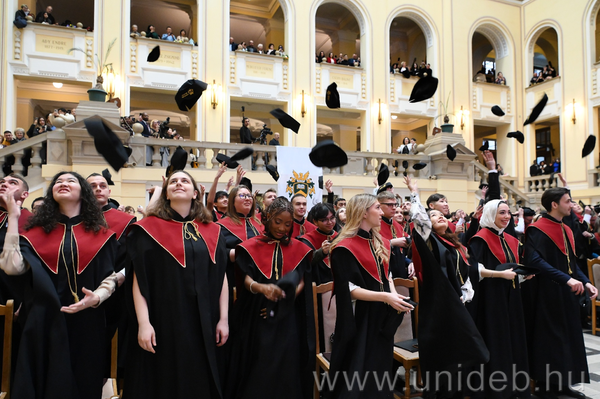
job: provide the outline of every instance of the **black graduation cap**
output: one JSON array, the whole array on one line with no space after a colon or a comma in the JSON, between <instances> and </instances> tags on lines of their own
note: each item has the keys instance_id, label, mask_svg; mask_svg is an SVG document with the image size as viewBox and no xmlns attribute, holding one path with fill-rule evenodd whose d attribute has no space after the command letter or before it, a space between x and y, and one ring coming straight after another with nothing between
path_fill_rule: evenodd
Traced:
<instances>
[{"instance_id":1,"label":"black graduation cap","mask_svg":"<svg viewBox=\"0 0 600 399\"><path fill-rule=\"evenodd\" d=\"M531 217L535 216L535 211L532 209L528 207L523 207L523 215L526 216L531 216Z\"/></svg>"},{"instance_id":2,"label":"black graduation cap","mask_svg":"<svg viewBox=\"0 0 600 399\"><path fill-rule=\"evenodd\" d=\"M519 143L523 144L524 140L524 136L522 132L518 131L514 131L516 132L509 132L507 135L507 137L511 138L515 138Z\"/></svg>"},{"instance_id":3,"label":"black graduation cap","mask_svg":"<svg viewBox=\"0 0 600 399\"><path fill-rule=\"evenodd\" d=\"M406 176L407 176L407 172L406 170L409 166L409 164L407 160L404 160L402 163L402 165L404 169L403 175Z\"/></svg>"},{"instance_id":4,"label":"black graduation cap","mask_svg":"<svg viewBox=\"0 0 600 399\"><path fill-rule=\"evenodd\" d=\"M410 78L410 70L408 68L404 68L406 69L400 73L406 78Z\"/></svg>"},{"instance_id":5,"label":"black graduation cap","mask_svg":"<svg viewBox=\"0 0 600 399\"><path fill-rule=\"evenodd\" d=\"M532 110L528 118L524 123L523 126L533 123L539 116L548 102L548 98L547 94L544 93L544 95L540 101L536 105Z\"/></svg>"},{"instance_id":6,"label":"black graduation cap","mask_svg":"<svg viewBox=\"0 0 600 399\"><path fill-rule=\"evenodd\" d=\"M231 161L236 161L245 159L251 156L254 152L253 148L251 147L245 147L236 153L232 156L230 158Z\"/></svg>"},{"instance_id":7,"label":"black graduation cap","mask_svg":"<svg viewBox=\"0 0 600 399\"><path fill-rule=\"evenodd\" d=\"M489 150L489 141L485 141L483 145L479 148L479 151L485 151Z\"/></svg>"},{"instance_id":8,"label":"black graduation cap","mask_svg":"<svg viewBox=\"0 0 600 399\"><path fill-rule=\"evenodd\" d=\"M288 128L297 133L300 127L300 123L291 116L279 108L270 111L270 114L277 118L282 126Z\"/></svg>"},{"instance_id":9,"label":"black graduation cap","mask_svg":"<svg viewBox=\"0 0 600 399\"><path fill-rule=\"evenodd\" d=\"M98 116L94 116L83 120L88 133L94 138L94 144L98 153L104 157L104 158L115 171L119 171L122 166L127 162L128 158L127 153L121 141L115 133L105 125L101 118Z\"/></svg>"},{"instance_id":10,"label":"black graduation cap","mask_svg":"<svg viewBox=\"0 0 600 399\"><path fill-rule=\"evenodd\" d=\"M251 193L252 195L252 183L250 179L246 177L242 177L239 184L247 187Z\"/></svg>"},{"instance_id":11,"label":"black graduation cap","mask_svg":"<svg viewBox=\"0 0 600 399\"><path fill-rule=\"evenodd\" d=\"M167 167L165 176L168 178L174 171L180 170L184 170L187 163L188 156L188 152L180 146L178 146L172 156L170 161L170 165Z\"/></svg>"},{"instance_id":12,"label":"black graduation cap","mask_svg":"<svg viewBox=\"0 0 600 399\"><path fill-rule=\"evenodd\" d=\"M337 90L337 84L334 82L327 87L326 96L326 103L327 107L333 109L340 108L340 98L339 94Z\"/></svg>"},{"instance_id":13,"label":"black graduation cap","mask_svg":"<svg viewBox=\"0 0 600 399\"><path fill-rule=\"evenodd\" d=\"M194 106L208 86L205 82L199 80L191 79L185 82L179 89L175 96L175 100L180 110L186 112L194 107Z\"/></svg>"},{"instance_id":14,"label":"black graduation cap","mask_svg":"<svg viewBox=\"0 0 600 399\"><path fill-rule=\"evenodd\" d=\"M233 169L237 168L240 164L235 161L231 161L231 158L224 154L221 153L217 154L216 159L219 163L220 164L225 163L228 168Z\"/></svg>"},{"instance_id":15,"label":"black graduation cap","mask_svg":"<svg viewBox=\"0 0 600 399\"><path fill-rule=\"evenodd\" d=\"M424 77L418 80L414 86L411 93L409 101L411 103L419 102L430 98L434 95L437 89L438 83L438 79L430 76L428 77Z\"/></svg>"},{"instance_id":16,"label":"black graduation cap","mask_svg":"<svg viewBox=\"0 0 600 399\"><path fill-rule=\"evenodd\" d=\"M272 318L279 317L283 317L293 310L295 306L296 289L300 281L300 275L297 273L291 272L293 273L288 273L275 284L285 292L285 298L280 298L277 302L267 301L266 310L266 317Z\"/></svg>"},{"instance_id":17,"label":"black graduation cap","mask_svg":"<svg viewBox=\"0 0 600 399\"><path fill-rule=\"evenodd\" d=\"M502 109L502 108L497 105L494 105L491 109L492 113L497 116L501 117L505 115L505 113Z\"/></svg>"},{"instance_id":18,"label":"black graduation cap","mask_svg":"<svg viewBox=\"0 0 600 399\"><path fill-rule=\"evenodd\" d=\"M112 180L112 176L108 168L105 168L101 173L107 182L108 185L110 186L114 185L114 182Z\"/></svg>"},{"instance_id":19,"label":"black graduation cap","mask_svg":"<svg viewBox=\"0 0 600 399\"><path fill-rule=\"evenodd\" d=\"M267 171L275 181L279 181L278 180L280 176L278 172L276 167L272 165L267 165L266 168Z\"/></svg>"},{"instance_id":20,"label":"black graduation cap","mask_svg":"<svg viewBox=\"0 0 600 399\"><path fill-rule=\"evenodd\" d=\"M378 186L381 186L385 184L389 178L389 170L387 165L381 162L377 178Z\"/></svg>"},{"instance_id":21,"label":"black graduation cap","mask_svg":"<svg viewBox=\"0 0 600 399\"><path fill-rule=\"evenodd\" d=\"M511 269L517 274L524 275L532 275L537 273L540 271L536 268L532 267L521 264L515 263L505 263L497 266L496 269L497 270L501 271Z\"/></svg>"},{"instance_id":22,"label":"black graduation cap","mask_svg":"<svg viewBox=\"0 0 600 399\"><path fill-rule=\"evenodd\" d=\"M118 209L120 205L119 202L112 198L109 198L108 201L108 205L115 209Z\"/></svg>"},{"instance_id":23,"label":"black graduation cap","mask_svg":"<svg viewBox=\"0 0 600 399\"><path fill-rule=\"evenodd\" d=\"M583 158L589 155L594 150L596 143L596 137L593 135L589 135L586 141L582 150L582 158Z\"/></svg>"},{"instance_id":24,"label":"black graduation cap","mask_svg":"<svg viewBox=\"0 0 600 399\"><path fill-rule=\"evenodd\" d=\"M447 158L451 161L453 161L456 157L457 154L455 149L449 144L447 146L446 152Z\"/></svg>"},{"instance_id":25,"label":"black graduation cap","mask_svg":"<svg viewBox=\"0 0 600 399\"><path fill-rule=\"evenodd\" d=\"M413 165L413 169L418 170L424 169L427 165L428 164L424 162L420 162Z\"/></svg>"},{"instance_id":26,"label":"black graduation cap","mask_svg":"<svg viewBox=\"0 0 600 399\"><path fill-rule=\"evenodd\" d=\"M348 163L348 157L344 150L336 144L335 144L333 140L324 140L313 147L309 155L310 160L315 166L333 168L343 166Z\"/></svg>"},{"instance_id":27,"label":"black graduation cap","mask_svg":"<svg viewBox=\"0 0 600 399\"><path fill-rule=\"evenodd\" d=\"M322 190L324 186L323 180L323 176L319 176L318 179L318 185L319 189L321 189Z\"/></svg>"},{"instance_id":28,"label":"black graduation cap","mask_svg":"<svg viewBox=\"0 0 600 399\"><path fill-rule=\"evenodd\" d=\"M147 60L147 62L154 62L158 60L160 56L160 46L156 45L148 55Z\"/></svg>"}]
</instances>

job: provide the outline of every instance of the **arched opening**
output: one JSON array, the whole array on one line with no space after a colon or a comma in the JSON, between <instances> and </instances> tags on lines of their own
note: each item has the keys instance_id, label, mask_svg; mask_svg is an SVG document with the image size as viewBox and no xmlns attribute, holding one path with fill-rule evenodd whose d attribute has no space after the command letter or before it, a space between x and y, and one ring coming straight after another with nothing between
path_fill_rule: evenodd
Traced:
<instances>
[{"instance_id":1,"label":"arched opening","mask_svg":"<svg viewBox=\"0 0 600 399\"><path fill-rule=\"evenodd\" d=\"M599 16L600 12L600 8L598 8L598 10L595 15L595 26L594 35L595 51L595 55L594 62L596 62L600 61L600 20Z\"/></svg>"},{"instance_id":2,"label":"arched opening","mask_svg":"<svg viewBox=\"0 0 600 399\"><path fill-rule=\"evenodd\" d=\"M558 68L559 62L558 53L559 55L558 40L558 36L556 30L550 27L541 32L535 42L533 50L533 76L538 78L538 83L544 80L548 80L553 78L559 76L559 72Z\"/></svg>"},{"instance_id":3,"label":"arched opening","mask_svg":"<svg viewBox=\"0 0 600 399\"><path fill-rule=\"evenodd\" d=\"M283 9L278 1L266 0L261 0L249 2L244 0L232 0L230 6L230 41L230 51L241 50L260 53L268 53L271 43L275 52L281 46L285 51L285 21Z\"/></svg>"},{"instance_id":4,"label":"arched opening","mask_svg":"<svg viewBox=\"0 0 600 399\"><path fill-rule=\"evenodd\" d=\"M430 62L427 57L427 41L424 32L414 20L403 16L398 16L392 21L389 32L390 50L390 73L402 73L404 67L411 70L412 75L416 75L419 67L420 69ZM415 66L416 63L417 72L414 70Z\"/></svg>"},{"instance_id":5,"label":"arched opening","mask_svg":"<svg viewBox=\"0 0 600 399\"><path fill-rule=\"evenodd\" d=\"M496 53L494 47L485 35L476 31L473 35L472 40L472 68L474 76L474 80L477 82L481 82L494 83L496 78Z\"/></svg>"},{"instance_id":6,"label":"arched opening","mask_svg":"<svg viewBox=\"0 0 600 399\"><path fill-rule=\"evenodd\" d=\"M172 35L176 38L180 36L181 30L185 30L186 35L196 43L198 40L198 32L196 32L195 25L193 17L195 13L195 7L183 2L169 2L154 0L131 0L131 5L130 22L132 26L136 25L139 32L144 36L151 38L150 26L154 26L154 31L161 39L168 31L169 26L171 29Z\"/></svg>"},{"instance_id":7,"label":"arched opening","mask_svg":"<svg viewBox=\"0 0 600 399\"><path fill-rule=\"evenodd\" d=\"M327 3L322 5L317 9L315 29L316 29L315 38L316 62L323 62L324 57L326 62L339 65L360 66L360 50L361 42L360 38L361 34L359 24L352 12L347 8L342 5L334 3Z\"/></svg>"}]
</instances>

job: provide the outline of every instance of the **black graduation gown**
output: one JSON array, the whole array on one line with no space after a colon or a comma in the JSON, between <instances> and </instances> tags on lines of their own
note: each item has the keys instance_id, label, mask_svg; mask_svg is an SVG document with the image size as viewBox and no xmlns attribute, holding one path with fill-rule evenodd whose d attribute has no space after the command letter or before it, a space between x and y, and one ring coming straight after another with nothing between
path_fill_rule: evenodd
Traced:
<instances>
[{"instance_id":1,"label":"black graduation gown","mask_svg":"<svg viewBox=\"0 0 600 399\"><path fill-rule=\"evenodd\" d=\"M406 258L400 247L396 246L391 246L391 253L389 265L390 265L390 270L394 278L407 278L408 274ZM404 232L401 225L393 219L388 219L382 216L380 232L383 238L389 240L404 237Z\"/></svg>"},{"instance_id":2,"label":"black graduation gown","mask_svg":"<svg viewBox=\"0 0 600 399\"><path fill-rule=\"evenodd\" d=\"M137 342L138 325L135 313L131 313L130 343L124 398L221 398L221 393L216 356L216 325L220 317L219 300L224 278L227 253L220 231L221 227L213 223L204 224L182 218L178 216L176 220L164 220L157 217L147 217L132 225L128 238L128 255L131 261L128 271L130 277L135 272L141 293L147 301L150 322L155 331L157 343L155 355L142 349ZM133 311L132 297L128 297L129 308ZM133 278L128 278L128 288L132 285Z\"/></svg>"},{"instance_id":3,"label":"black graduation gown","mask_svg":"<svg viewBox=\"0 0 600 399\"><path fill-rule=\"evenodd\" d=\"M103 307L89 308L74 314L60 312L61 306L68 306L76 302L71 292L77 283L77 293L80 299L84 298L83 287L94 291L113 271L118 244L112 231L104 229L97 233L86 232L79 216L70 219L63 215L54 229L48 235L39 227L35 227L23 234L20 239L20 246L24 259L30 265L31 281L25 288L23 307L20 317L23 327L11 396L17 398L58 398L101 398L103 380L105 345L105 316Z\"/></svg>"},{"instance_id":4,"label":"black graduation gown","mask_svg":"<svg viewBox=\"0 0 600 399\"><path fill-rule=\"evenodd\" d=\"M321 251L321 246L323 242L327 240L332 241L337 236L337 232L333 229L330 234L326 234L318 229L299 237L299 240L308 246L313 250L313 254L311 266L313 281L318 285L326 283L333 280L331 269L330 257Z\"/></svg>"},{"instance_id":5,"label":"black graduation gown","mask_svg":"<svg viewBox=\"0 0 600 399\"><path fill-rule=\"evenodd\" d=\"M376 260L372 247L371 233L360 229L357 235L340 241L331 253L331 262L334 280L334 291L337 307L337 315L329 375L332 384L337 375L335 386L331 394L332 398L393 398L392 386L394 381L393 366L393 337L404 316L390 306L382 302L356 301L354 311L349 286L349 281L363 289L379 292L390 292L388 279L389 265ZM364 388L360 390L357 383L351 386L347 384L344 375L351 382L354 376L360 381L365 383ZM383 383L383 390L378 389L377 382L381 383L386 376L390 379L388 383Z\"/></svg>"},{"instance_id":6,"label":"black graduation gown","mask_svg":"<svg viewBox=\"0 0 600 399\"><path fill-rule=\"evenodd\" d=\"M586 284L590 280L578 269L573 236L570 228L546 214L537 222L532 224L526 229L525 252L525 264L540 270L534 278L522 284L522 292L531 378L538 381L548 381L554 385L576 384L582 382L589 382L589 374L583 337L580 322L578 299L566 283L572 277Z\"/></svg>"},{"instance_id":7,"label":"black graduation gown","mask_svg":"<svg viewBox=\"0 0 600 399\"><path fill-rule=\"evenodd\" d=\"M246 398L250 399L263 398L312 399L314 378L313 373L315 364L314 325L310 272L310 248L297 240L291 240L287 246L263 236L257 236L242 243L236 247L236 260L242 272L261 284L277 284L283 281L293 281L289 290L286 290L286 299L275 303L268 300L263 295L250 293L245 287L239 291L232 315L232 335L231 350L232 356L225 386L226 398L236 399ZM297 284L303 277L305 285L303 291L294 299L294 294Z\"/></svg>"},{"instance_id":8,"label":"black graduation gown","mask_svg":"<svg viewBox=\"0 0 600 399\"><path fill-rule=\"evenodd\" d=\"M489 353L481 336L471 316L460 299L461 293L456 267L457 256L454 248L448 250L433 232L426 243L415 228L413 232L413 260L416 269L421 269L418 338L421 370L425 387L424 398L437 393L451 395L458 391L461 372L477 364L486 363L489 359ZM464 268L462 258L459 264Z\"/></svg>"},{"instance_id":9,"label":"black graduation gown","mask_svg":"<svg viewBox=\"0 0 600 399\"><path fill-rule=\"evenodd\" d=\"M490 353L490 359L488 364L475 366L475 371L480 373L483 366L483 379L484 385L471 379L475 391L470 397L496 398L500 399L509 398L513 395L521 397L530 397L527 350L524 319L520 291L519 281L518 277L511 281L500 278L484 278L479 285L479 297L476 313L476 324ZM484 228L470 241L470 254L487 269L497 270L498 265L505 263L519 263L519 243L517 239L507 234L499 234L491 229ZM495 383L492 390L489 384L491 373L500 373L506 377L506 389L499 389L504 383ZM485 389L476 389L480 387Z\"/></svg>"}]
</instances>

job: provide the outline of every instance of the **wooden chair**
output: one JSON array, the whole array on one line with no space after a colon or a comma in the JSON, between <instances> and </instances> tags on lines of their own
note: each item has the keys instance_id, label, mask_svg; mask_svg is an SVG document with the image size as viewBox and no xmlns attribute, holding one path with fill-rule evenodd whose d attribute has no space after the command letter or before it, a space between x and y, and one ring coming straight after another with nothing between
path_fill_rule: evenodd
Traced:
<instances>
[{"instance_id":1,"label":"wooden chair","mask_svg":"<svg viewBox=\"0 0 600 399\"><path fill-rule=\"evenodd\" d=\"M319 311L318 296L332 291L333 287L333 282L330 282L317 286L315 282L312 283L313 303L314 317L316 337L316 370L314 390L314 398L319 399L320 393L318 387L320 383L321 370L328 372L330 365L329 359L330 353L321 352L320 344L319 317Z\"/></svg>"},{"instance_id":2,"label":"wooden chair","mask_svg":"<svg viewBox=\"0 0 600 399\"><path fill-rule=\"evenodd\" d=\"M11 351L12 345L13 316L14 312L14 300L8 300L5 306L0 305L0 316L4 316L4 331L3 354L0 385L0 399L8 399L10 395L11 359L12 355Z\"/></svg>"},{"instance_id":3,"label":"wooden chair","mask_svg":"<svg viewBox=\"0 0 600 399\"><path fill-rule=\"evenodd\" d=\"M596 288L600 287L600 285L596 282L596 278L598 278L600 283L600 260L596 259L587 259L588 269L588 275L591 282ZM600 305L600 301L598 297L593 301L591 310L592 328L592 334L595 335L597 327L596 311L596 307Z\"/></svg>"},{"instance_id":4,"label":"wooden chair","mask_svg":"<svg viewBox=\"0 0 600 399\"><path fill-rule=\"evenodd\" d=\"M422 395L419 393L411 394L410 381L410 372L413 367L416 367L417 371L417 384L421 381L419 361L419 351L413 352L394 346L394 359L400 363L401 363L405 370L405 390L403 398L408 399L412 397ZM394 285L397 287L405 287L409 289L413 289L413 294L411 299L418 303L419 299L418 281L416 277L411 279L394 278ZM418 304L414 309L415 333L418 329ZM410 315L405 315L403 322L412 322ZM401 397L395 394L395 398L399 398Z\"/></svg>"}]
</instances>

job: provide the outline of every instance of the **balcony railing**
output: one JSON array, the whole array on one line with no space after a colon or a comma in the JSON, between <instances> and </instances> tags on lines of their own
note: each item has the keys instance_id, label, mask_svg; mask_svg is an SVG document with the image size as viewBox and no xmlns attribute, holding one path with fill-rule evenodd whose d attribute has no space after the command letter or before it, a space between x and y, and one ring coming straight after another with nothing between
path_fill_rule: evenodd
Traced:
<instances>
[{"instance_id":1,"label":"balcony railing","mask_svg":"<svg viewBox=\"0 0 600 399\"><path fill-rule=\"evenodd\" d=\"M401 74L390 74L389 95L390 103L390 111L398 113L401 112L416 115L422 115L432 117L436 115L437 94L428 100L415 103L409 103L409 98L414 86L419 79L418 77L411 76L413 77L406 78Z\"/></svg>"},{"instance_id":2,"label":"balcony railing","mask_svg":"<svg viewBox=\"0 0 600 399\"><path fill-rule=\"evenodd\" d=\"M15 75L24 75L84 81L94 81L96 74L93 56L96 52L94 44L93 33L82 29L35 23L31 22L23 29L13 28L13 51L11 63L13 67L12 70ZM73 48L78 48L84 52L68 52Z\"/></svg>"},{"instance_id":3,"label":"balcony railing","mask_svg":"<svg viewBox=\"0 0 600 399\"><path fill-rule=\"evenodd\" d=\"M315 99L317 105L325 106L326 88L335 81L340 97L341 108L361 109L365 110L369 105L367 98L367 78L365 70L360 67L354 67L323 63L315 64L315 87L314 85Z\"/></svg>"},{"instance_id":4,"label":"balcony railing","mask_svg":"<svg viewBox=\"0 0 600 399\"><path fill-rule=\"evenodd\" d=\"M472 91L472 108L473 118L477 120L484 120L488 119L496 121L508 121L512 116L513 112L513 108L511 103L510 90L508 86L491 83L475 82L474 81ZM491 108L496 105L500 106L504 111L506 115L500 118L492 113Z\"/></svg>"},{"instance_id":5,"label":"balcony railing","mask_svg":"<svg viewBox=\"0 0 600 399\"><path fill-rule=\"evenodd\" d=\"M238 51L230 52L229 77L228 87L230 95L240 97L250 97L276 100L280 97L285 97L290 95L289 87L290 85L289 78L289 66L287 60L280 56L276 56Z\"/></svg>"},{"instance_id":6,"label":"balcony railing","mask_svg":"<svg viewBox=\"0 0 600 399\"><path fill-rule=\"evenodd\" d=\"M129 56L129 69L127 73L130 85L134 87L142 87L171 90L176 90L185 80L198 78L199 61L197 47L187 44L141 37L130 39ZM160 58L154 62L147 62L148 55L156 45L160 45Z\"/></svg>"}]
</instances>

